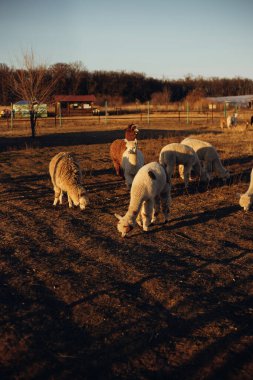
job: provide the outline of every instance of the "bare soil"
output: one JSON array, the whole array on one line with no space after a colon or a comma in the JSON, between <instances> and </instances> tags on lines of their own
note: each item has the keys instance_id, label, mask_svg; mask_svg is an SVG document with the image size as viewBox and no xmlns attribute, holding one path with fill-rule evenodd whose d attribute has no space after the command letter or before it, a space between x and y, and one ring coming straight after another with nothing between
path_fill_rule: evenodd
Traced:
<instances>
[{"instance_id":1,"label":"bare soil","mask_svg":"<svg viewBox=\"0 0 253 380\"><path fill-rule=\"evenodd\" d=\"M231 173L231 179L225 183L215 178L208 187L192 182L188 194L184 189L183 181L175 175L173 182L170 222L165 225L160 221L145 234L138 226L124 239L117 233L115 213L125 214L129 203L129 194L123 181L115 175L109 155L109 146L113 139L123 137L122 128L96 128L40 133L34 144L23 132L5 134L0 140L0 239L2 284L1 289L1 350L0 354L2 379L189 379L230 380L253 379L253 300L252 295L253 211L246 213L239 207L237 194L247 191L250 171L253 165L253 129L246 132L219 130L217 126L152 126L141 129L139 147L144 153L147 162L157 160L160 149L169 142L178 142L190 135L206 140L216 146L224 165ZM71 151L76 153L84 173L84 184L89 193L90 205L83 213L79 208L68 209L66 196L62 206L53 207L53 191L48 172L48 165L51 158L60 151Z\"/></svg>"}]
</instances>

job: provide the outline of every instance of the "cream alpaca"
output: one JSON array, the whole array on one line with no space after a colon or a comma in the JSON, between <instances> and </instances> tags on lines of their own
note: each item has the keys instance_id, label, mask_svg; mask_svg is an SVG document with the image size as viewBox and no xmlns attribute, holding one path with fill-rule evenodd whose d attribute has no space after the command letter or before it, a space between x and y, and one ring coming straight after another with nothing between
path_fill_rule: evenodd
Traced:
<instances>
[{"instance_id":1,"label":"cream alpaca","mask_svg":"<svg viewBox=\"0 0 253 380\"><path fill-rule=\"evenodd\" d=\"M167 174L167 179L170 184L171 178L173 174L175 166L179 164L179 171L181 178L183 178L185 183L185 187L188 187L189 180L191 171L194 170L194 173L199 177L201 181L207 181L208 179L205 172L202 168L198 157L194 150L190 147L181 143L171 143L162 148L159 157L159 161L165 169Z\"/></svg>"},{"instance_id":2,"label":"cream alpaca","mask_svg":"<svg viewBox=\"0 0 253 380\"><path fill-rule=\"evenodd\" d=\"M127 141L126 139L126 149L123 154L122 159L121 166L123 170L124 175L127 188L130 189L131 186L134 178L139 169L144 165L144 158L142 152L138 149L137 148L137 140L133 141Z\"/></svg>"},{"instance_id":3,"label":"cream alpaca","mask_svg":"<svg viewBox=\"0 0 253 380\"><path fill-rule=\"evenodd\" d=\"M137 173L133 181L130 194L130 202L127 213L122 218L119 214L114 214L119 221L117 227L118 231L122 234L122 238L135 227L136 222L141 225L144 231L148 231L150 224L154 222L159 213L160 207L160 201L165 221L166 223L168 220L170 201L170 186L166 180L166 174L164 169L158 162L151 162L151 163L144 165Z\"/></svg>"},{"instance_id":4,"label":"cream alpaca","mask_svg":"<svg viewBox=\"0 0 253 380\"><path fill-rule=\"evenodd\" d=\"M202 164L205 171L206 171L207 175L211 176L211 174L213 171L222 178L225 179L229 178L230 176L229 172L223 166L216 150L210 143L193 138L187 138L180 142L182 143L189 146L194 149L195 152L197 153L198 157Z\"/></svg>"},{"instance_id":5,"label":"cream alpaca","mask_svg":"<svg viewBox=\"0 0 253 380\"><path fill-rule=\"evenodd\" d=\"M81 183L82 176L79 164L75 159L73 154L68 152L60 152L54 156L50 162L49 167L49 171L51 178L52 183L54 187L55 197L53 205L56 206L58 202L62 204L63 191L67 193L69 206L70 208L74 202L75 207L79 205L82 210L84 210L88 203L88 198L85 190Z\"/></svg>"},{"instance_id":6,"label":"cream alpaca","mask_svg":"<svg viewBox=\"0 0 253 380\"><path fill-rule=\"evenodd\" d=\"M243 194L240 195L239 205L246 211L248 211L251 207L253 203L253 169L252 167L250 178L250 182L248 190Z\"/></svg>"}]
</instances>

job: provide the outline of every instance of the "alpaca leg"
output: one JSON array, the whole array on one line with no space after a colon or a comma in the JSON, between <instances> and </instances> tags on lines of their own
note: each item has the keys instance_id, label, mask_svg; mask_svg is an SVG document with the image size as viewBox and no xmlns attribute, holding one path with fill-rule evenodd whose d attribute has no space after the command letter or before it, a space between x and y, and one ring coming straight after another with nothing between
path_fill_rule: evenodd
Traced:
<instances>
[{"instance_id":1,"label":"alpaca leg","mask_svg":"<svg viewBox=\"0 0 253 380\"><path fill-rule=\"evenodd\" d=\"M142 207L142 211L143 229L144 231L148 231L151 223L153 208L154 208L154 204L153 200L148 200L144 202Z\"/></svg>"},{"instance_id":2,"label":"alpaca leg","mask_svg":"<svg viewBox=\"0 0 253 380\"><path fill-rule=\"evenodd\" d=\"M171 188L168 184L166 189L160 194L162 210L164 216L164 220L165 224L167 222L169 218L169 214L171 201Z\"/></svg>"},{"instance_id":3,"label":"alpaca leg","mask_svg":"<svg viewBox=\"0 0 253 380\"><path fill-rule=\"evenodd\" d=\"M142 215L141 217L142 212L140 211L137 216L136 221L139 226L142 227Z\"/></svg>"},{"instance_id":4,"label":"alpaca leg","mask_svg":"<svg viewBox=\"0 0 253 380\"><path fill-rule=\"evenodd\" d=\"M184 165L181 165L181 163L178 167L179 174L181 179L184 179Z\"/></svg>"},{"instance_id":5,"label":"alpaca leg","mask_svg":"<svg viewBox=\"0 0 253 380\"><path fill-rule=\"evenodd\" d=\"M174 169L174 165L175 164L171 163L167 165L166 170L167 179L167 183L171 184L171 180L173 173Z\"/></svg>"},{"instance_id":6,"label":"alpaca leg","mask_svg":"<svg viewBox=\"0 0 253 380\"><path fill-rule=\"evenodd\" d=\"M154 208L153 210L151 223L154 223L157 219L158 216L160 212L160 197L156 196L158 197L155 197L155 201Z\"/></svg>"},{"instance_id":7,"label":"alpaca leg","mask_svg":"<svg viewBox=\"0 0 253 380\"><path fill-rule=\"evenodd\" d=\"M59 198L61 206L62 204L63 192L61 188L60 193L60 197Z\"/></svg>"},{"instance_id":8,"label":"alpaca leg","mask_svg":"<svg viewBox=\"0 0 253 380\"><path fill-rule=\"evenodd\" d=\"M68 197L69 208L72 208L73 203L71 197L70 198L69 193L68 195L67 193Z\"/></svg>"},{"instance_id":9,"label":"alpaca leg","mask_svg":"<svg viewBox=\"0 0 253 380\"><path fill-rule=\"evenodd\" d=\"M203 169L206 173L211 180L212 165L211 163L207 161L203 161Z\"/></svg>"},{"instance_id":10,"label":"alpaca leg","mask_svg":"<svg viewBox=\"0 0 253 380\"><path fill-rule=\"evenodd\" d=\"M130 191L133 180L133 176L129 175L130 174L125 174L125 181L128 191L129 189Z\"/></svg>"},{"instance_id":11,"label":"alpaca leg","mask_svg":"<svg viewBox=\"0 0 253 380\"><path fill-rule=\"evenodd\" d=\"M61 201L61 189L59 187L55 186L54 185L54 190L55 196L53 205L56 206L58 204L59 200ZM61 204L61 202L59 203Z\"/></svg>"},{"instance_id":12,"label":"alpaca leg","mask_svg":"<svg viewBox=\"0 0 253 380\"><path fill-rule=\"evenodd\" d=\"M121 174L120 165L117 161L113 161L113 164L117 175L120 176Z\"/></svg>"},{"instance_id":13,"label":"alpaca leg","mask_svg":"<svg viewBox=\"0 0 253 380\"><path fill-rule=\"evenodd\" d=\"M192 164L186 163L188 164L184 165L184 177L185 187L187 188L189 183L190 173L192 168Z\"/></svg>"}]
</instances>

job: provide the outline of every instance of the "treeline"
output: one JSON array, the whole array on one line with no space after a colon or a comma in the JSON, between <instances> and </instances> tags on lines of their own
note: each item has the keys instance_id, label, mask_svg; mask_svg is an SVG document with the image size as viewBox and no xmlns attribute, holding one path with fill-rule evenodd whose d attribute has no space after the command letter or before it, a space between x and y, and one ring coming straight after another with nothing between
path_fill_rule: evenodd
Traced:
<instances>
[{"instance_id":1,"label":"treeline","mask_svg":"<svg viewBox=\"0 0 253 380\"><path fill-rule=\"evenodd\" d=\"M193 94L200 97L217 96L227 96L253 94L253 80L239 77L229 79L216 77L210 78L196 77L186 76L185 78L176 80L160 79L149 77L142 73L120 71L97 71L89 72L81 63L57 63L47 68L47 81L52 80L56 75L59 79L56 84L52 95L61 94L70 94L74 95L93 94L97 97L99 103L103 104L105 100L112 102L116 105L119 104L151 101L163 104L170 102L179 102ZM15 69L9 67L5 64L0 64L0 105L6 105L21 99L16 99L13 91L10 85L12 75L15 74Z\"/></svg>"}]
</instances>

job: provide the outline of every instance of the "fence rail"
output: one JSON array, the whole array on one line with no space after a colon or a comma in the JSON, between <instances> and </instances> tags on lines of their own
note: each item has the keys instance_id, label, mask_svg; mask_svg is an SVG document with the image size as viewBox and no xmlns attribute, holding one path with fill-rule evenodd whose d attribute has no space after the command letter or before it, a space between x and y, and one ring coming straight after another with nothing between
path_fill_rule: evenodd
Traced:
<instances>
[{"instance_id":1,"label":"fence rail","mask_svg":"<svg viewBox=\"0 0 253 380\"><path fill-rule=\"evenodd\" d=\"M222 111L213 110L204 112L198 111L188 111L184 110L174 111L157 111L145 112L142 110L139 112L116 114L110 110L105 114L88 115L68 116L63 116L65 115L37 119L38 126L61 127L65 124L77 124L102 126L103 125L120 123L129 123L133 122L146 125L147 124L152 126L152 123L162 123L162 124L174 122L186 124L202 122L209 123L217 123L217 121L224 117L224 112ZM11 117L0 118L0 126L10 129L22 127L30 128L30 122L29 118L15 118ZM252 115L252 110L239 111L239 118L249 122Z\"/></svg>"}]
</instances>

